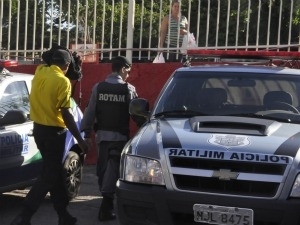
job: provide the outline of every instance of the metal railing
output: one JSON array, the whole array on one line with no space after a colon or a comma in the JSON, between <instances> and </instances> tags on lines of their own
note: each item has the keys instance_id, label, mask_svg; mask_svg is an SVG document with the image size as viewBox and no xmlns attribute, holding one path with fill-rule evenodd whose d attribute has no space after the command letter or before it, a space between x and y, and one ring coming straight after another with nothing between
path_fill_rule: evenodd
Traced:
<instances>
[{"instance_id":1,"label":"metal railing","mask_svg":"<svg viewBox=\"0 0 300 225\"><path fill-rule=\"evenodd\" d=\"M174 50L174 48L159 48L159 36L162 18L170 13L171 1L157 0L0 0L0 59L14 59L20 61L39 61L43 51L52 47L53 42L81 53L86 57L86 61L105 61L115 55L124 54L133 60L144 61L152 61L158 51L167 51ZM254 51L264 50L277 51L299 51L300 40L299 36L300 32L300 0L182 0L181 8L182 14L186 16L189 22L189 31L194 34L199 49L237 50ZM176 49L180 49L179 43Z\"/></svg>"}]
</instances>

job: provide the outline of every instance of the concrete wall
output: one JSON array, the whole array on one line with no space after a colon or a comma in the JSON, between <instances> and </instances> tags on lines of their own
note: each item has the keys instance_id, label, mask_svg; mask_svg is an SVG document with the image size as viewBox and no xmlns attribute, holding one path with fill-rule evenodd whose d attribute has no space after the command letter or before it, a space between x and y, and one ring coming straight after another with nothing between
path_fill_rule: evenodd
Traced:
<instances>
[{"instance_id":1,"label":"concrete wall","mask_svg":"<svg viewBox=\"0 0 300 225\"><path fill-rule=\"evenodd\" d=\"M140 97L148 99L151 107L164 84L174 70L182 66L182 63L166 63L162 64L144 63L138 63L133 65L128 82L135 86ZM100 81L104 80L107 75L111 72L111 63L91 64L85 63L82 68L83 72L83 79L76 84L74 98L80 106L83 112L87 104L90 96L93 85ZM37 65L19 65L19 66L7 68L13 72L21 72L34 74L35 69ZM93 149L87 154L86 163L89 164L94 164L96 161L96 149L93 145ZM131 136L138 130L134 123L131 123ZM80 100L80 88L82 94Z\"/></svg>"}]
</instances>

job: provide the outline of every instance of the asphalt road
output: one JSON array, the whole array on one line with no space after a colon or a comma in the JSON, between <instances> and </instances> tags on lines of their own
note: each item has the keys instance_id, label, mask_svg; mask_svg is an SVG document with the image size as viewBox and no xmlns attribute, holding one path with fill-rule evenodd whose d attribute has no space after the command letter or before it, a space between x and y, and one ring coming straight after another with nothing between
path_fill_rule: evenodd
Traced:
<instances>
[{"instance_id":1,"label":"asphalt road","mask_svg":"<svg viewBox=\"0 0 300 225\"><path fill-rule=\"evenodd\" d=\"M69 209L70 213L74 216L77 217L77 221L76 225L97 225L101 224L106 225L117 225L119 224L116 220L107 222L99 222L97 218L98 211L102 198L99 193L97 183L97 178L95 174L95 165L85 165L83 171L83 178L81 187L79 195L75 199L70 202ZM0 196L0 225L9 225L13 218L20 212L21 208L21 204L25 197L28 190L16 190L16 191L5 193ZM47 195L39 209L33 217L30 225L53 225L58 224L58 220L57 215L54 210L51 201Z\"/></svg>"}]
</instances>

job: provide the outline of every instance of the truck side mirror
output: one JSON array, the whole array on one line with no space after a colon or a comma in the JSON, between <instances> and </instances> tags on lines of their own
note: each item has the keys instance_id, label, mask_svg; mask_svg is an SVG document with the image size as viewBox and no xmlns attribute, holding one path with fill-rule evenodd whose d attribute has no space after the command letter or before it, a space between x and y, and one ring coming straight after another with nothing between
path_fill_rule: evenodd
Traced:
<instances>
[{"instance_id":1,"label":"truck side mirror","mask_svg":"<svg viewBox=\"0 0 300 225\"><path fill-rule=\"evenodd\" d=\"M1 126L5 125L20 124L25 122L29 120L28 119L27 116L25 112L21 110L8 110L5 115L0 120L0 124Z\"/></svg>"},{"instance_id":2,"label":"truck side mirror","mask_svg":"<svg viewBox=\"0 0 300 225\"><path fill-rule=\"evenodd\" d=\"M148 118L150 114L149 109L149 104L148 100L147 100L143 98L138 98L131 100L129 107L129 112L131 116L139 116L141 117Z\"/></svg>"}]
</instances>

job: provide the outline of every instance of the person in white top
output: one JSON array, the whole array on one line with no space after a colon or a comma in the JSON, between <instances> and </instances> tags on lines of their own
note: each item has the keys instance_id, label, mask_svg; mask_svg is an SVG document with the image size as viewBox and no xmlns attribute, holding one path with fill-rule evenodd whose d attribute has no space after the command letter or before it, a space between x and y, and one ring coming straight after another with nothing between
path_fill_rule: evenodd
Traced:
<instances>
[{"instance_id":1,"label":"person in white top","mask_svg":"<svg viewBox=\"0 0 300 225\"><path fill-rule=\"evenodd\" d=\"M181 61L182 57L180 53L179 48L181 47L183 39L183 36L187 34L188 32L188 21L186 17L182 15L181 14L181 4L180 0L172 0L170 13L164 17L161 24L160 37L160 45L159 43L160 48L177 48L177 50L164 51L163 55L166 61L170 61L172 62L177 61Z\"/></svg>"}]
</instances>

